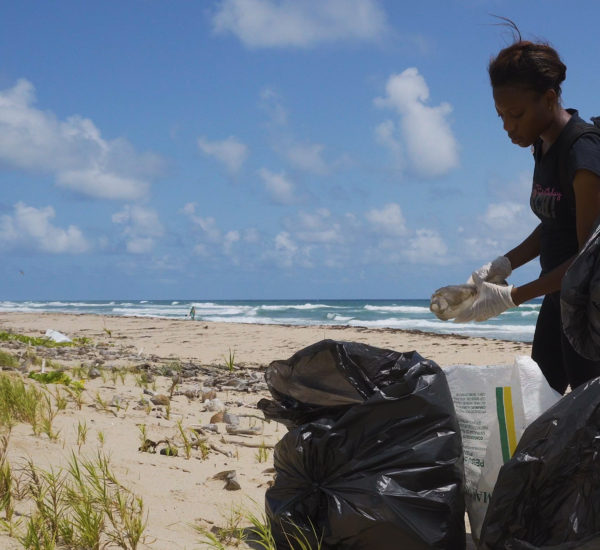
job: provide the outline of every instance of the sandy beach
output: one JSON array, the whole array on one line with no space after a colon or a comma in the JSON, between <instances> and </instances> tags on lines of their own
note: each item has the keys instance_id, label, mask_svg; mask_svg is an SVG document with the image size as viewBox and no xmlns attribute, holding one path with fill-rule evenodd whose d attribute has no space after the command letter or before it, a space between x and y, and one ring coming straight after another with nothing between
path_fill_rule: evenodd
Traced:
<instances>
[{"instance_id":1,"label":"sandy beach","mask_svg":"<svg viewBox=\"0 0 600 550\"><path fill-rule=\"evenodd\" d=\"M273 479L272 448L286 431L280 424L264 422L255 404L269 393L263 378L264 368L273 360L287 358L300 349L325 338L361 342L398 351L416 351L443 367L452 364L512 364L515 355L530 354L530 344L430 334L416 331L378 330L342 327L312 327L221 323L86 315L5 313L0 314L0 331L40 337L50 328L74 338L89 338L87 346L63 348L35 348L36 356L70 368L83 366L87 375L80 408L71 400L54 418L55 440L44 434L34 435L30 425L19 423L12 431L8 447L8 459L15 468L29 458L42 469L65 467L72 453L94 457L99 450L107 455L120 482L142 498L148 519L143 548L182 549L202 548L201 538L192 525L207 529L223 525L237 506L261 514L265 490ZM204 441L203 449L192 448L188 459L177 423ZM157 451L167 443L178 449L178 457L138 450L145 439L158 443ZM0 342L0 349L23 358L28 347L19 341ZM0 535L0 548L23 548L12 538ZM223 410L238 421L233 428L223 421ZM234 483L217 475L235 469ZM84 424L88 429L84 443L77 429ZM21 365L21 370L39 370L39 365Z\"/></svg>"}]
</instances>

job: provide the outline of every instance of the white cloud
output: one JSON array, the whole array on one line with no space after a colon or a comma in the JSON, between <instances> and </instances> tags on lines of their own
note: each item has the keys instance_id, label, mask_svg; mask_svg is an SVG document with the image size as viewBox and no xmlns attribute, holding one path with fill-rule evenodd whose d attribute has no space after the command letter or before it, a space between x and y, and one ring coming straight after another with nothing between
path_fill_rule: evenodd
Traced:
<instances>
[{"instance_id":1,"label":"white cloud","mask_svg":"<svg viewBox=\"0 0 600 550\"><path fill-rule=\"evenodd\" d=\"M268 244L269 247L259 256L260 260L269 264L274 263L280 267L287 269L294 267L310 268L314 267L310 257L311 255L311 247L297 243L295 236L287 231L280 231Z\"/></svg>"},{"instance_id":2,"label":"white cloud","mask_svg":"<svg viewBox=\"0 0 600 550\"><path fill-rule=\"evenodd\" d=\"M221 230L217 227L215 218L211 217L202 217L198 216L194 218L195 222L202 230L205 234L209 241L216 242L221 240Z\"/></svg>"},{"instance_id":3,"label":"white cloud","mask_svg":"<svg viewBox=\"0 0 600 550\"><path fill-rule=\"evenodd\" d=\"M339 158L329 161L324 158L325 146L319 143L300 142L295 138L288 122L288 114L282 104L281 96L268 87L261 91L260 98L260 106L266 113L268 118L266 126L271 132L272 149L293 168L310 174L323 175L329 174L334 169L341 167L348 167L351 163L349 157L343 155Z\"/></svg>"},{"instance_id":4,"label":"white cloud","mask_svg":"<svg viewBox=\"0 0 600 550\"><path fill-rule=\"evenodd\" d=\"M308 144L292 144L287 150L286 155L291 164L295 167L307 172L322 175L328 173L328 165L322 157L324 146L319 144Z\"/></svg>"},{"instance_id":5,"label":"white cloud","mask_svg":"<svg viewBox=\"0 0 600 550\"><path fill-rule=\"evenodd\" d=\"M375 231L388 236L395 237L404 236L407 232L405 219L399 205L395 203L390 203L379 209L371 209L364 215Z\"/></svg>"},{"instance_id":6,"label":"white cloud","mask_svg":"<svg viewBox=\"0 0 600 550\"><path fill-rule=\"evenodd\" d=\"M523 217L526 207L522 204L508 201L506 202L490 204L482 217L482 221L493 231L501 231L505 232L510 231L516 226Z\"/></svg>"},{"instance_id":7,"label":"white cloud","mask_svg":"<svg viewBox=\"0 0 600 550\"><path fill-rule=\"evenodd\" d=\"M69 170L58 173L56 177L57 183L61 186L88 196L105 199L128 199L141 197L145 195L149 187L148 182L130 177L125 177L112 173L107 173L97 166L81 170Z\"/></svg>"},{"instance_id":8,"label":"white cloud","mask_svg":"<svg viewBox=\"0 0 600 550\"><path fill-rule=\"evenodd\" d=\"M248 243L258 243L260 240L260 235L258 231L254 228L248 228L244 230L243 235L243 240Z\"/></svg>"},{"instance_id":9,"label":"white cloud","mask_svg":"<svg viewBox=\"0 0 600 550\"><path fill-rule=\"evenodd\" d=\"M205 244L201 243L199 243L194 246L193 250L195 254L202 256L208 256L209 254L208 250Z\"/></svg>"},{"instance_id":10,"label":"white cloud","mask_svg":"<svg viewBox=\"0 0 600 550\"><path fill-rule=\"evenodd\" d=\"M213 217L203 217L196 214L197 207L196 203L187 203L181 210L190 220L195 226L199 227L202 233L199 236L202 242L196 243L193 250L195 254L207 257L221 253L229 257L236 265L241 260L234 254L240 250L235 247L236 243L243 242L250 244L259 242L259 235L257 229L251 228L242 231L236 230L222 231L218 226L216 219Z\"/></svg>"},{"instance_id":11,"label":"white cloud","mask_svg":"<svg viewBox=\"0 0 600 550\"><path fill-rule=\"evenodd\" d=\"M378 125L375 130L376 141L391 151L396 169L404 169L404 154L401 140L397 138L397 129L395 123L391 120L386 120Z\"/></svg>"},{"instance_id":12,"label":"white cloud","mask_svg":"<svg viewBox=\"0 0 600 550\"><path fill-rule=\"evenodd\" d=\"M0 247L5 248L21 247L30 248L44 252L56 254L63 253L81 253L86 251L91 247L78 227L71 225L65 230L54 226L51 221L55 216L54 208L50 206L38 209L20 202L14 206L14 214L0 216Z\"/></svg>"},{"instance_id":13,"label":"white cloud","mask_svg":"<svg viewBox=\"0 0 600 550\"><path fill-rule=\"evenodd\" d=\"M236 230L232 230L227 232L224 236L223 241L223 249L225 253L229 255L232 254L232 248L235 243L240 241L240 232Z\"/></svg>"},{"instance_id":14,"label":"white cloud","mask_svg":"<svg viewBox=\"0 0 600 550\"><path fill-rule=\"evenodd\" d=\"M286 125L288 120L288 115L286 109L283 107L281 99L278 93L269 88L266 88L260 91L260 106L267 114L271 125L277 127Z\"/></svg>"},{"instance_id":15,"label":"white cloud","mask_svg":"<svg viewBox=\"0 0 600 550\"><path fill-rule=\"evenodd\" d=\"M292 265L294 257L298 250L298 246L293 242L289 233L287 232L282 232L276 235L274 243L275 245L275 250L284 266L289 267Z\"/></svg>"},{"instance_id":16,"label":"white cloud","mask_svg":"<svg viewBox=\"0 0 600 550\"><path fill-rule=\"evenodd\" d=\"M141 254L150 252L154 247L156 243L156 239L160 237L164 234L164 229L159 219L157 212L149 208L145 208L138 205L126 205L123 209L112 216L112 222L124 226L123 233L126 239L126 247L128 252L135 254Z\"/></svg>"},{"instance_id":17,"label":"white cloud","mask_svg":"<svg viewBox=\"0 0 600 550\"><path fill-rule=\"evenodd\" d=\"M214 32L222 34L231 33L238 37L249 48L274 47L311 47L319 43L346 40L377 41L389 32L385 14L376 0L304 0L300 2L296 0L221 0L212 20Z\"/></svg>"},{"instance_id":18,"label":"white cloud","mask_svg":"<svg viewBox=\"0 0 600 550\"><path fill-rule=\"evenodd\" d=\"M484 231L490 234L485 237L501 242L503 247L513 244L515 240L522 239L530 233L538 224L539 220L532 212L528 205L509 201L489 204L485 212L479 219L485 228Z\"/></svg>"},{"instance_id":19,"label":"white cloud","mask_svg":"<svg viewBox=\"0 0 600 550\"><path fill-rule=\"evenodd\" d=\"M300 212L297 217L286 220L285 225L291 231L293 230L296 239L302 243L323 244L334 244L343 242L344 238L342 228L339 222L334 221L329 210L325 209L319 209L314 213Z\"/></svg>"},{"instance_id":20,"label":"white cloud","mask_svg":"<svg viewBox=\"0 0 600 550\"><path fill-rule=\"evenodd\" d=\"M210 142L203 137L198 138L198 145L201 151L207 155L213 157L225 165L228 172L233 175L238 174L248 155L248 150L247 146L232 136L231 136L222 141L216 141Z\"/></svg>"},{"instance_id":21,"label":"white cloud","mask_svg":"<svg viewBox=\"0 0 600 550\"><path fill-rule=\"evenodd\" d=\"M399 74L391 75L386 85L386 97L375 98L375 106L393 109L399 116L399 128L407 159L415 173L423 177L434 177L443 175L459 165L458 146L447 119L453 108L446 102L434 107L425 105L429 98L429 89L425 81L416 68L409 68ZM399 149L397 140L394 136L394 127L387 125L377 127L377 139L391 149L392 153L397 154Z\"/></svg>"},{"instance_id":22,"label":"white cloud","mask_svg":"<svg viewBox=\"0 0 600 550\"><path fill-rule=\"evenodd\" d=\"M294 184L288 179L284 173L277 174L263 168L259 172L266 189L274 201L280 204L291 204L296 201L294 194Z\"/></svg>"},{"instance_id":23,"label":"white cloud","mask_svg":"<svg viewBox=\"0 0 600 550\"><path fill-rule=\"evenodd\" d=\"M217 227L216 220L212 217L203 217L196 215L196 210L197 206L196 203L188 203L183 207L182 212L185 213L193 224L199 226L209 241L214 242L221 242L222 234L221 230Z\"/></svg>"},{"instance_id":24,"label":"white cloud","mask_svg":"<svg viewBox=\"0 0 600 550\"><path fill-rule=\"evenodd\" d=\"M526 237L535 228L539 221L525 204L509 201L489 204L484 213L476 218L477 223L475 227L462 230L463 238L462 254L465 258L472 259L491 258L496 255L503 254L518 242Z\"/></svg>"},{"instance_id":25,"label":"white cloud","mask_svg":"<svg viewBox=\"0 0 600 550\"><path fill-rule=\"evenodd\" d=\"M436 231L429 229L420 229L415 232L415 236L409 239L407 248L403 251L403 255L412 263L435 265L444 265L450 263L450 259L447 254L448 249L442 238Z\"/></svg>"},{"instance_id":26,"label":"white cloud","mask_svg":"<svg viewBox=\"0 0 600 550\"><path fill-rule=\"evenodd\" d=\"M196 203L191 202L185 204L181 211L185 214L189 216L193 216L195 213L196 207Z\"/></svg>"},{"instance_id":27,"label":"white cloud","mask_svg":"<svg viewBox=\"0 0 600 550\"><path fill-rule=\"evenodd\" d=\"M151 179L157 176L162 168L162 162L157 155L146 153L137 153L125 139L104 140L99 130L91 120L75 115L61 121L52 112L39 110L35 106L35 92L33 84L21 78L14 87L0 92L0 163L22 170L50 174L55 177L57 185L90 197L108 199L137 199L147 194Z\"/></svg>"},{"instance_id":28,"label":"white cloud","mask_svg":"<svg viewBox=\"0 0 600 550\"><path fill-rule=\"evenodd\" d=\"M490 260L494 257L505 253L504 246L496 239L484 236L472 236L464 239L461 247L461 251L463 259L475 260L481 262Z\"/></svg>"}]
</instances>

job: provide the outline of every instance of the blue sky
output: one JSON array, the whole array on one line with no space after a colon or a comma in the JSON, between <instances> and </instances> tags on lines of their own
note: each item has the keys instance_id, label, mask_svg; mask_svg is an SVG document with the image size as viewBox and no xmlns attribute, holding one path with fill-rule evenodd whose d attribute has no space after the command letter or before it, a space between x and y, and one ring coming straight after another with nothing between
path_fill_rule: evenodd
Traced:
<instances>
[{"instance_id":1,"label":"blue sky","mask_svg":"<svg viewBox=\"0 0 600 550\"><path fill-rule=\"evenodd\" d=\"M600 7L596 1L421 0L417 2L390 0L55 1L3 0L0 9L0 299L121 299L426 298L439 286L463 282L474 268L513 247L536 226L528 205L532 165L530 153L509 143L495 112L486 72L488 60L511 39L489 14L508 16L517 22L525 38L547 40L559 51L569 70L563 89L564 106L578 108L585 118L600 114L600 76L597 29ZM537 275L537 263L516 272L514 282L524 282Z\"/></svg>"}]
</instances>

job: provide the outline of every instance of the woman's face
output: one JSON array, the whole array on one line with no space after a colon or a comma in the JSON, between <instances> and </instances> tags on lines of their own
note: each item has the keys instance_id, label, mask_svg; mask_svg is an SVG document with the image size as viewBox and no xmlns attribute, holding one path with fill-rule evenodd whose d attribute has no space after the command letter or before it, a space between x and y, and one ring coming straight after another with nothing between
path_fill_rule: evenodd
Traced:
<instances>
[{"instance_id":1,"label":"woman's face","mask_svg":"<svg viewBox=\"0 0 600 550\"><path fill-rule=\"evenodd\" d=\"M553 119L553 98L551 93L540 94L534 91L511 86L494 87L493 94L496 109L503 122L503 126L512 142L522 147L529 147L551 126Z\"/></svg>"}]
</instances>

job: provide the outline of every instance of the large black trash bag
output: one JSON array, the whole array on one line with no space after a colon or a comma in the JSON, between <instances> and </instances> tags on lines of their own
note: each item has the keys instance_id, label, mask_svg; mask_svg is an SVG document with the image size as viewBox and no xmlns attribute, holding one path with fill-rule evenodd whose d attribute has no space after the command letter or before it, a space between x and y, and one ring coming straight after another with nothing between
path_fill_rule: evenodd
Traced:
<instances>
[{"instance_id":1,"label":"large black trash bag","mask_svg":"<svg viewBox=\"0 0 600 550\"><path fill-rule=\"evenodd\" d=\"M443 372L437 365L414 352L404 354L361 344L324 340L300 351L287 361L276 361L269 366L266 376L274 401L262 399L259 406L269 418L282 420L291 429L274 448L274 463L277 474L274 484L266 493L266 509L279 549L288 549L293 536L304 537L314 546L321 535L324 549L420 550L431 549L459 550L465 547L462 444L450 392Z\"/></svg>"},{"instance_id":2,"label":"large black trash bag","mask_svg":"<svg viewBox=\"0 0 600 550\"><path fill-rule=\"evenodd\" d=\"M501 468L486 515L482 529L480 550L510 549L515 550L598 550L600 546L600 378L596 378L568 394L534 421L525 431L511 460Z\"/></svg>"},{"instance_id":3,"label":"large black trash bag","mask_svg":"<svg viewBox=\"0 0 600 550\"><path fill-rule=\"evenodd\" d=\"M561 288L561 314L563 330L574 349L581 355L592 360L600 360L600 217L594 229L584 246L563 277Z\"/></svg>"}]
</instances>

